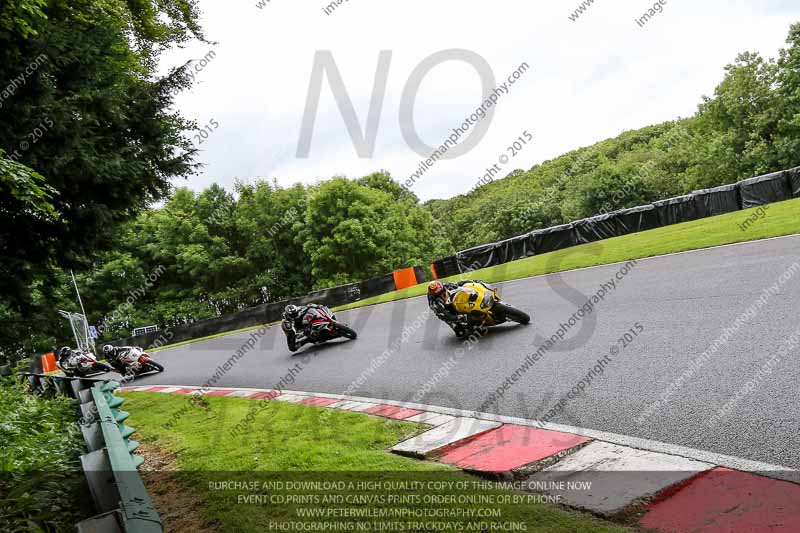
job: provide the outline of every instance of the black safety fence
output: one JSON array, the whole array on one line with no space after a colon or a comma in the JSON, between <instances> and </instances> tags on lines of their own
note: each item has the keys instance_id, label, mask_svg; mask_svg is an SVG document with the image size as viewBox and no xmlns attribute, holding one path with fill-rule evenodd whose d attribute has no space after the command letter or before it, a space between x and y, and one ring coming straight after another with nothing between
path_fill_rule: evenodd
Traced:
<instances>
[{"instance_id":1,"label":"black safety fence","mask_svg":"<svg viewBox=\"0 0 800 533\"><path fill-rule=\"evenodd\" d=\"M645 205L618 211L614 213L617 224L621 235L640 232L658 228L660 224L657 212L653 205Z\"/></svg>"},{"instance_id":2,"label":"black safety fence","mask_svg":"<svg viewBox=\"0 0 800 533\"><path fill-rule=\"evenodd\" d=\"M483 245L457 253L456 260L458 267L458 271L462 273L483 268L500 263L504 259L500 256L502 245L501 243L491 243L493 244Z\"/></svg>"},{"instance_id":3,"label":"black safety fence","mask_svg":"<svg viewBox=\"0 0 800 533\"><path fill-rule=\"evenodd\" d=\"M696 198L698 202L699 208L706 217L719 215L739 210L741 209L741 199L738 186L734 184L708 189L699 190L692 193Z\"/></svg>"},{"instance_id":4,"label":"black safety fence","mask_svg":"<svg viewBox=\"0 0 800 533\"><path fill-rule=\"evenodd\" d=\"M430 265L435 278L444 278L454 276L460 274L459 262L457 256L453 256L435 261Z\"/></svg>"},{"instance_id":5,"label":"black safety fence","mask_svg":"<svg viewBox=\"0 0 800 533\"><path fill-rule=\"evenodd\" d=\"M800 197L800 167L787 171L791 190L793 197Z\"/></svg>"},{"instance_id":6,"label":"black safety fence","mask_svg":"<svg viewBox=\"0 0 800 533\"><path fill-rule=\"evenodd\" d=\"M570 223L553 227L538 230L532 233L534 241L534 247L538 254L543 254L571 247L577 244L574 227L574 224Z\"/></svg>"},{"instance_id":7,"label":"black safety fence","mask_svg":"<svg viewBox=\"0 0 800 533\"><path fill-rule=\"evenodd\" d=\"M792 198L792 194L789 175L798 169L778 172L745 180L738 183L742 200L742 209L746 209L750 208L787 200Z\"/></svg>"},{"instance_id":8,"label":"black safety fence","mask_svg":"<svg viewBox=\"0 0 800 533\"><path fill-rule=\"evenodd\" d=\"M359 282L317 291L303 296L269 304L264 304L226 315L183 325L171 327L164 331L156 331L113 341L109 343L118 346L128 345L149 348L178 343L263 325L280 321L285 307L290 304L301 306L314 303L335 307L357 302L365 299L397 290L394 273ZM419 283L426 281L425 270L421 267L414 267L414 272Z\"/></svg>"},{"instance_id":9,"label":"black safety fence","mask_svg":"<svg viewBox=\"0 0 800 533\"><path fill-rule=\"evenodd\" d=\"M577 244L586 244L613 237L623 234L623 228L619 223L615 214L609 213L581 220L574 223L575 240Z\"/></svg>"},{"instance_id":10,"label":"black safety fence","mask_svg":"<svg viewBox=\"0 0 800 533\"><path fill-rule=\"evenodd\" d=\"M514 261L535 255L534 239L532 234L527 234L522 236L512 238L501 242L501 259L503 263Z\"/></svg>"},{"instance_id":11,"label":"black safety fence","mask_svg":"<svg viewBox=\"0 0 800 533\"><path fill-rule=\"evenodd\" d=\"M691 221L800 197L800 166L792 169L773 173L714 188L698 190L686 195L657 201L650 204L599 215L567 224L535 231L499 242L481 245L459 252L453 257L437 261L432 264L437 276L441 278L480 268L485 268L529 257L606 239Z\"/></svg>"},{"instance_id":12,"label":"black safety fence","mask_svg":"<svg viewBox=\"0 0 800 533\"><path fill-rule=\"evenodd\" d=\"M660 227L696 220L704 217L698 208L698 202L694 194L689 194L682 196L654 202L653 202L659 221Z\"/></svg>"}]
</instances>

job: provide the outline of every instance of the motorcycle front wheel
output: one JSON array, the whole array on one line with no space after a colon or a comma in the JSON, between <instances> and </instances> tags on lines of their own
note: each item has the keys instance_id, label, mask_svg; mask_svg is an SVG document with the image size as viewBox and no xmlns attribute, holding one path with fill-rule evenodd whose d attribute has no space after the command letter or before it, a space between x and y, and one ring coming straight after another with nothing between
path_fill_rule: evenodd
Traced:
<instances>
[{"instance_id":1,"label":"motorcycle front wheel","mask_svg":"<svg viewBox=\"0 0 800 533\"><path fill-rule=\"evenodd\" d=\"M112 372L114 371L113 367L110 365L102 363L95 363L93 367L94 372L95 371L107 373Z\"/></svg>"},{"instance_id":2,"label":"motorcycle front wheel","mask_svg":"<svg viewBox=\"0 0 800 533\"><path fill-rule=\"evenodd\" d=\"M152 371L162 372L166 369L160 364L156 362L151 360L152 361L148 361L143 365L145 372Z\"/></svg>"},{"instance_id":3,"label":"motorcycle front wheel","mask_svg":"<svg viewBox=\"0 0 800 533\"><path fill-rule=\"evenodd\" d=\"M336 329L338 333L342 335L342 336L351 340L355 340L357 337L357 332L345 325L336 322Z\"/></svg>"},{"instance_id":4,"label":"motorcycle front wheel","mask_svg":"<svg viewBox=\"0 0 800 533\"><path fill-rule=\"evenodd\" d=\"M287 342L287 346L290 351L294 353L298 350L297 342L296 337L296 333L292 330L284 330L286 334Z\"/></svg>"},{"instance_id":5,"label":"motorcycle front wheel","mask_svg":"<svg viewBox=\"0 0 800 533\"><path fill-rule=\"evenodd\" d=\"M531 317L526 313L510 305L498 302L497 301L495 309L499 314L509 320L525 325L530 323Z\"/></svg>"}]
</instances>

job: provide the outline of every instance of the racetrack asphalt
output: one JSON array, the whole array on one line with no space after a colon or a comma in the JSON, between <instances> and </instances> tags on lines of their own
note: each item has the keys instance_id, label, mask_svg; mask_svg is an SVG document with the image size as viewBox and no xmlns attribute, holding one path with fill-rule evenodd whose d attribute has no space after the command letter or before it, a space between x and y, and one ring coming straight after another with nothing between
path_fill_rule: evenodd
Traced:
<instances>
[{"instance_id":1,"label":"racetrack asphalt","mask_svg":"<svg viewBox=\"0 0 800 533\"><path fill-rule=\"evenodd\" d=\"M784 354L780 349L800 327L800 236L794 236L639 260L598 305L516 381L487 412L540 420L607 355L605 367L551 422L643 438L794 468L800 468L800 363L800 346ZM359 339L306 347L296 354L289 353L280 327L270 327L253 348L225 372L217 371L252 336L250 331L157 352L154 357L166 367L165 373L137 378L135 385L204 385L216 374L222 375L211 386L266 388L365 396L478 411L503 382L593 295L619 273L622 263L499 284L503 299L533 314L531 326L499 325L469 349L432 315L425 321L426 299L416 298L338 313L338 318L359 331ZM603 242L571 249L576 254L600 254ZM348 390L371 365L378 367L358 387ZM373 363L394 343L397 347L379 366ZM635 338L624 349L619 341L627 331ZM718 350L704 359L698 359L716 343ZM763 292L777 283L777 293Z\"/></svg>"}]
</instances>

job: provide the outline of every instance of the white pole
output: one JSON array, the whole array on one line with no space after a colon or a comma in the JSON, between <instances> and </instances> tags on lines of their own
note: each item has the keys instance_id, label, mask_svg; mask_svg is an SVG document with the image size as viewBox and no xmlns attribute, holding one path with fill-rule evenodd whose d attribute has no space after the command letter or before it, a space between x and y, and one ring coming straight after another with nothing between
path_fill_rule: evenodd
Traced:
<instances>
[{"instance_id":1,"label":"white pole","mask_svg":"<svg viewBox=\"0 0 800 533\"><path fill-rule=\"evenodd\" d=\"M86 314L85 311L79 291L74 273L71 269L71 274L73 282L82 313L86 318Z\"/></svg>"},{"instance_id":2,"label":"white pole","mask_svg":"<svg viewBox=\"0 0 800 533\"><path fill-rule=\"evenodd\" d=\"M84 317L84 326L85 330L84 333L87 343L87 344L94 345L91 341L90 333L88 327L88 318L85 311L80 294L79 290L73 270L70 270L71 275L73 283L81 310Z\"/></svg>"}]
</instances>

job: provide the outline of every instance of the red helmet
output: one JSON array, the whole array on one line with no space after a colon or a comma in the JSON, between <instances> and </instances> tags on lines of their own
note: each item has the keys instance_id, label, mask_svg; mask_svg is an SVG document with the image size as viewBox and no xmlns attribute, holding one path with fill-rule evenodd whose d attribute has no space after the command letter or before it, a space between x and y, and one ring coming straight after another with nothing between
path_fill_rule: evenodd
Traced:
<instances>
[{"instance_id":1,"label":"red helmet","mask_svg":"<svg viewBox=\"0 0 800 533\"><path fill-rule=\"evenodd\" d=\"M444 286L441 282L437 281L432 281L428 286L428 295L438 296L442 294L445 290Z\"/></svg>"}]
</instances>

